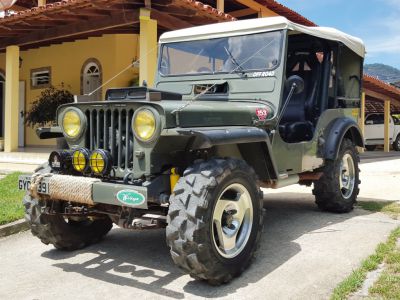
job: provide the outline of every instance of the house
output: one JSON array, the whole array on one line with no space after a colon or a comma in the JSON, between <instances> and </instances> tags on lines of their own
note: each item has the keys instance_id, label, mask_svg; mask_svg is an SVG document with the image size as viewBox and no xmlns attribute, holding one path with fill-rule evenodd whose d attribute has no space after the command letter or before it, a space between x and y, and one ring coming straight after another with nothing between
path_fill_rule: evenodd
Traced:
<instances>
[{"instance_id":1,"label":"house","mask_svg":"<svg viewBox=\"0 0 400 300\"><path fill-rule=\"evenodd\" d=\"M158 36L165 31L210 23L230 21L237 19L283 15L296 22L311 26L315 24L275 1L253 0L217 1L167 0L64 0L59 2L40 0L36 3L31 0L8 1L15 4L7 10L4 17L0 19L0 136L4 137L5 151L10 152L26 146L54 146L54 140L39 140L33 129L24 125L24 112L30 109L32 103L47 86L63 87L76 95L92 93L89 100L101 100L107 88L127 86L147 81L150 86L154 77L156 62Z\"/></svg>"}]
</instances>

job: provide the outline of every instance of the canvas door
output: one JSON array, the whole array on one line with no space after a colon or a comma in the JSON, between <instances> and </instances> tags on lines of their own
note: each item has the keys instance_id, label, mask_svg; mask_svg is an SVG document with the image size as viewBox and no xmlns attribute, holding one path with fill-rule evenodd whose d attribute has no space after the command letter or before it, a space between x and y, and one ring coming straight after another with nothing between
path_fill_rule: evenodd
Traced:
<instances>
[{"instance_id":1,"label":"canvas door","mask_svg":"<svg viewBox=\"0 0 400 300\"><path fill-rule=\"evenodd\" d=\"M20 81L19 84L19 112L18 133L18 146L20 147L24 147L25 145L24 135L25 135L25 107L25 81Z\"/></svg>"}]
</instances>

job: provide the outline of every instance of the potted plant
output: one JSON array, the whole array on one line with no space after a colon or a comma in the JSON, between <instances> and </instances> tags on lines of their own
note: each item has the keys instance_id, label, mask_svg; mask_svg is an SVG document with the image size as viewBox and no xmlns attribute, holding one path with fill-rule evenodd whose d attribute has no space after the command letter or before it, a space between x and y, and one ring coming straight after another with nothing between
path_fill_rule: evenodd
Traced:
<instances>
[{"instance_id":1,"label":"potted plant","mask_svg":"<svg viewBox=\"0 0 400 300\"><path fill-rule=\"evenodd\" d=\"M62 86L60 90L52 86L51 87L44 89L38 97L32 104L31 109L26 113L25 118L25 124L32 128L36 127L40 127L51 126L56 124L56 113L57 109L60 105L73 102L74 98L72 94ZM64 138L57 138L57 146L60 148L65 148L66 142Z\"/></svg>"}]
</instances>

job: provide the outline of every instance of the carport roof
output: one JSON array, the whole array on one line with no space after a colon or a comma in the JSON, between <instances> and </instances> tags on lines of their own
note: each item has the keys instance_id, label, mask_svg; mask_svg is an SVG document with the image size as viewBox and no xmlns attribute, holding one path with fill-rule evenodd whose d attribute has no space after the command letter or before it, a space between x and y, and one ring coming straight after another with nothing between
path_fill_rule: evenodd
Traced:
<instances>
[{"instance_id":1,"label":"carport roof","mask_svg":"<svg viewBox=\"0 0 400 300\"><path fill-rule=\"evenodd\" d=\"M176 29L218 22L235 20L235 18L210 6L194 0L151 0L151 8L146 5L147 1L122 0L62 0L64 1L50 3L44 6L18 11L11 15L0 19L0 51L9 45L16 45L21 46L22 50L94 36L100 36L107 33L139 33L139 9L147 7L151 10L151 17L157 19L159 27L161 33L168 30Z\"/></svg>"},{"instance_id":2,"label":"carport roof","mask_svg":"<svg viewBox=\"0 0 400 300\"><path fill-rule=\"evenodd\" d=\"M374 77L367 75L363 75L363 85L366 95L381 101L384 100L391 100L394 105L400 107L400 89L397 88Z\"/></svg>"}]
</instances>

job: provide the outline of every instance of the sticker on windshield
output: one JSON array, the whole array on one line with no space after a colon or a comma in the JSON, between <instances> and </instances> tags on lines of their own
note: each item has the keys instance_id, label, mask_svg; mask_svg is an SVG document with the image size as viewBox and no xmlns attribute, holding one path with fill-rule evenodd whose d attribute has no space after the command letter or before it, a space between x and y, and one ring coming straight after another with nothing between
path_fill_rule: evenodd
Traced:
<instances>
[{"instance_id":1,"label":"sticker on windshield","mask_svg":"<svg viewBox=\"0 0 400 300\"><path fill-rule=\"evenodd\" d=\"M255 73L251 74L251 77L273 77L275 76L275 72L273 71L265 71L263 72L253 72Z\"/></svg>"}]
</instances>

